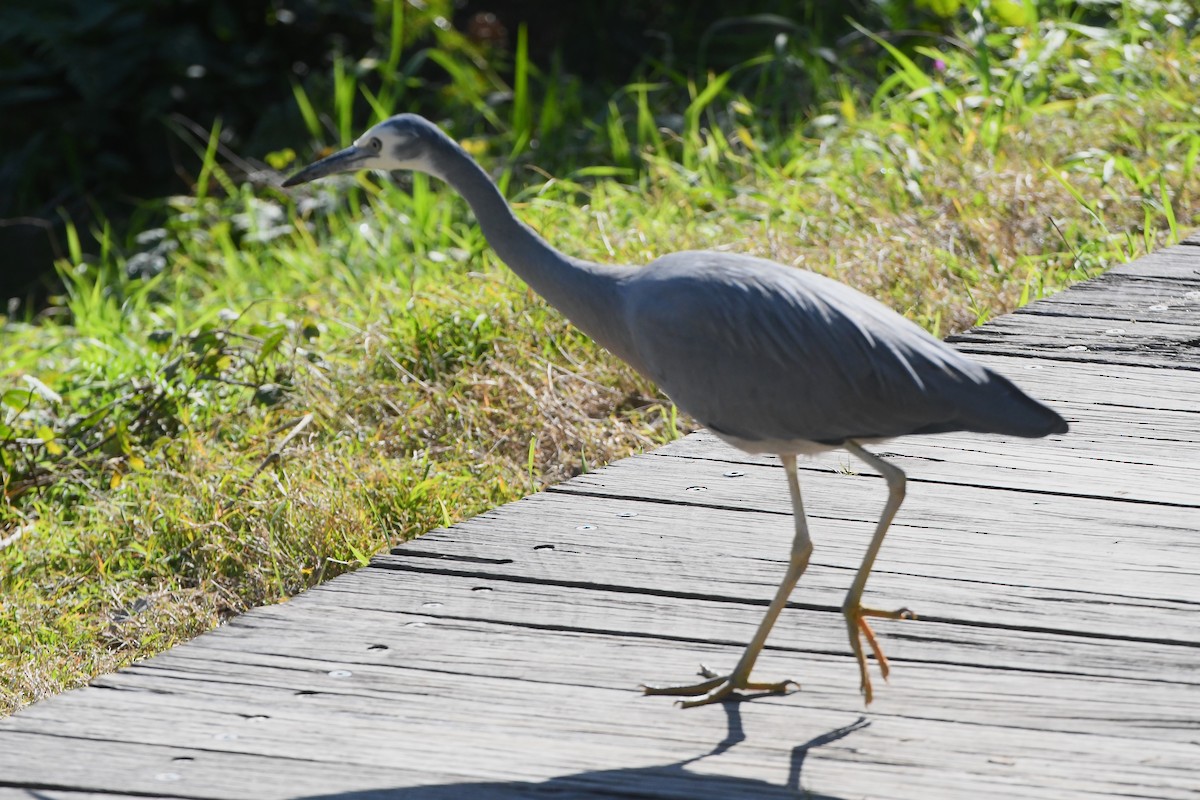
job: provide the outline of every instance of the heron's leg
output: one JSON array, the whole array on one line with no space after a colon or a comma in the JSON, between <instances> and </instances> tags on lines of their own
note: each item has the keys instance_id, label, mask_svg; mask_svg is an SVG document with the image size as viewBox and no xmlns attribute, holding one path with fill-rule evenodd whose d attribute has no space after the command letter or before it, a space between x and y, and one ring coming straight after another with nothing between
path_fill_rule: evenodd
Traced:
<instances>
[{"instance_id":1,"label":"heron's leg","mask_svg":"<svg viewBox=\"0 0 1200 800\"><path fill-rule=\"evenodd\" d=\"M795 530L787 571L755 633L732 672L725 677L702 665L700 672L707 680L691 685L672 687L642 687L645 694L703 696L681 703L685 708L723 700L736 690L783 693L791 686L796 685L794 681L788 680L772 683L757 683L749 681L749 676L775 622L807 566L813 549L803 505L794 455L781 456L787 476L793 506Z\"/></svg>"},{"instance_id":2,"label":"heron's leg","mask_svg":"<svg viewBox=\"0 0 1200 800\"><path fill-rule=\"evenodd\" d=\"M861 599L867 580L891 522L905 497L906 478L902 470L864 449L856 442L850 440L843 445L851 453L879 472L887 482L889 495L872 539L843 605L843 612L847 622L850 644L860 668L861 690L868 705L872 699L872 688L861 638L865 638L879 664L882 676L887 680L889 665L866 618L912 619L916 616L905 607L894 612L862 607Z\"/></svg>"}]
</instances>

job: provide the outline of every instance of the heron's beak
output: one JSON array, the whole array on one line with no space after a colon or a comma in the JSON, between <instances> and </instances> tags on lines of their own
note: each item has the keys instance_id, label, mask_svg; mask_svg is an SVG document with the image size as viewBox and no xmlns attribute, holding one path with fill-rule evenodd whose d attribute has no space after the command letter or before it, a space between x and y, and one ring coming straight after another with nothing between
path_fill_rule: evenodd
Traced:
<instances>
[{"instance_id":1,"label":"heron's beak","mask_svg":"<svg viewBox=\"0 0 1200 800\"><path fill-rule=\"evenodd\" d=\"M288 178L282 183L282 187L289 187L308 182L336 173L353 171L366 166L365 162L369 160L374 153L368 150L353 145L326 157L310 165Z\"/></svg>"}]
</instances>

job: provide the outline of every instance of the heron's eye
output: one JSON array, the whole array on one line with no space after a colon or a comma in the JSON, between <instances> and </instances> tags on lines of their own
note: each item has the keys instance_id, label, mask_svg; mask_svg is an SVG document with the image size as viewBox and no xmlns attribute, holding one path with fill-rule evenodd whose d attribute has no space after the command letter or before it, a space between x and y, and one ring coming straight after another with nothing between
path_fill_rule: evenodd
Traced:
<instances>
[{"instance_id":1,"label":"heron's eye","mask_svg":"<svg viewBox=\"0 0 1200 800\"><path fill-rule=\"evenodd\" d=\"M374 137L369 140L368 145L371 149L377 152L381 151L382 147L382 143L380 139L376 137Z\"/></svg>"}]
</instances>

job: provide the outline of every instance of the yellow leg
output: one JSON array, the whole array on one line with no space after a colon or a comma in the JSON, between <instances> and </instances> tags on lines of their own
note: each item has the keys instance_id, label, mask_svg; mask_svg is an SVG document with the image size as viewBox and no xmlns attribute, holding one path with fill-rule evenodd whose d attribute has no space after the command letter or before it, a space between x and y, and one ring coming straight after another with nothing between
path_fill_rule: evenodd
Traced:
<instances>
[{"instance_id":1,"label":"yellow leg","mask_svg":"<svg viewBox=\"0 0 1200 800\"><path fill-rule=\"evenodd\" d=\"M865 450L857 442L847 441L844 446L851 453L879 472L886 480L889 490L889 495L870 544L844 602L842 610L846 620L850 644L859 666L862 691L866 704L871 704L873 692L861 639L866 640L879 665L881 674L886 681L889 673L889 665L867 620L868 617L895 619L916 619L915 615L905 607L894 612L862 607L861 600L867 580L891 522L905 497L906 478L902 470Z\"/></svg>"},{"instance_id":2,"label":"yellow leg","mask_svg":"<svg viewBox=\"0 0 1200 800\"><path fill-rule=\"evenodd\" d=\"M813 549L807 526L799 485L795 456L781 456L787 476L794 512L795 532L787 571L752 640L746 648L734 669L729 675L721 675L702 665L700 673L707 680L691 685L671 687L642 687L645 694L690 696L697 698L680 703L685 708L721 701L731 696L735 691L744 690L755 692L784 693L797 684L790 680L768 683L750 682L749 676L775 622L807 566Z\"/></svg>"}]
</instances>

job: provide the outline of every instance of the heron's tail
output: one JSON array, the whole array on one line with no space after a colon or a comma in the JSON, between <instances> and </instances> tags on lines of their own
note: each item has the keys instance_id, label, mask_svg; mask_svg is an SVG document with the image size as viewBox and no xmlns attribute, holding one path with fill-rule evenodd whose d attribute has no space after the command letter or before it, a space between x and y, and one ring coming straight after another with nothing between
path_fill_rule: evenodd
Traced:
<instances>
[{"instance_id":1,"label":"heron's tail","mask_svg":"<svg viewBox=\"0 0 1200 800\"><path fill-rule=\"evenodd\" d=\"M1028 395L1005 377L989 370L989 382L986 388L988 395L998 401L988 403L967 421L970 430L1030 438L1036 438L1068 432L1069 426L1065 419L1053 409Z\"/></svg>"}]
</instances>

